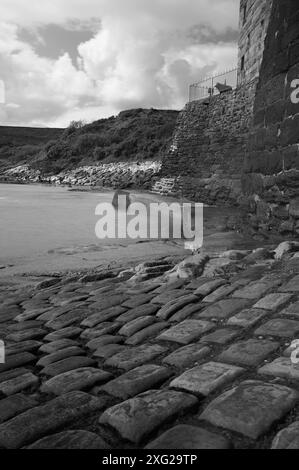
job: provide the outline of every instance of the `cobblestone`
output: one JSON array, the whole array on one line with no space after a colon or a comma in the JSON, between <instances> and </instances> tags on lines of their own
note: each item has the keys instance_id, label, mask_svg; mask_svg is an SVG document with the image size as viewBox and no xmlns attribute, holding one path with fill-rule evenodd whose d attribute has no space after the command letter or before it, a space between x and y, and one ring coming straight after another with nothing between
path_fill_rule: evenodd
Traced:
<instances>
[{"instance_id":1,"label":"cobblestone","mask_svg":"<svg viewBox=\"0 0 299 470\"><path fill-rule=\"evenodd\" d=\"M299 321L282 319L275 319L271 320L263 325L255 331L255 335L260 336L270 336L286 338L293 338L299 331Z\"/></svg>"},{"instance_id":2,"label":"cobblestone","mask_svg":"<svg viewBox=\"0 0 299 470\"><path fill-rule=\"evenodd\" d=\"M218 434L213 433L199 427L187 425L179 425L167 431L146 446L147 449L159 449L164 450L171 449L175 450L184 449L211 450L212 449L218 450L223 449L228 449L231 447L231 443L225 438Z\"/></svg>"},{"instance_id":3,"label":"cobblestone","mask_svg":"<svg viewBox=\"0 0 299 470\"><path fill-rule=\"evenodd\" d=\"M210 362L189 370L182 375L173 380L170 384L170 387L184 391L201 395L206 396L220 387L232 381L244 371L242 368L214 362Z\"/></svg>"},{"instance_id":4,"label":"cobblestone","mask_svg":"<svg viewBox=\"0 0 299 470\"><path fill-rule=\"evenodd\" d=\"M249 339L250 340L240 342L233 344L230 348L226 350L217 358L221 361L234 364L237 364L241 366L246 366L250 367L257 366L271 354L279 348L281 344L270 341L265 340L261 340Z\"/></svg>"},{"instance_id":5,"label":"cobblestone","mask_svg":"<svg viewBox=\"0 0 299 470\"><path fill-rule=\"evenodd\" d=\"M297 392L287 387L283 386L265 383L258 381L246 381L215 399L204 411L199 418L209 422L214 425L234 431L253 439L256 439L269 430L272 424L286 415L297 402L299 397Z\"/></svg>"},{"instance_id":6,"label":"cobblestone","mask_svg":"<svg viewBox=\"0 0 299 470\"><path fill-rule=\"evenodd\" d=\"M179 392L161 390L159 391L148 391L134 398L106 410L100 418L100 423L109 425L116 429L123 438L137 444L147 435L170 418L174 419L177 415L193 407L197 404L197 399L187 394ZM1 433L0 435L0 443L1 441Z\"/></svg>"},{"instance_id":7,"label":"cobblestone","mask_svg":"<svg viewBox=\"0 0 299 470\"><path fill-rule=\"evenodd\" d=\"M178 349L171 354L164 358L162 362L167 365L173 366L180 369L187 367L192 366L210 353L210 348L201 344L192 344Z\"/></svg>"},{"instance_id":8,"label":"cobblestone","mask_svg":"<svg viewBox=\"0 0 299 470\"><path fill-rule=\"evenodd\" d=\"M126 399L133 397L152 388L168 379L172 375L168 368L149 364L149 365L142 366L130 371L111 381L99 389L106 392L111 395L125 400Z\"/></svg>"},{"instance_id":9,"label":"cobblestone","mask_svg":"<svg viewBox=\"0 0 299 470\"><path fill-rule=\"evenodd\" d=\"M290 358L284 357L280 357L275 360L271 363L266 365L259 369L258 373L264 375L279 377L297 381L299 380L299 364L293 364Z\"/></svg>"},{"instance_id":10,"label":"cobblestone","mask_svg":"<svg viewBox=\"0 0 299 470\"><path fill-rule=\"evenodd\" d=\"M219 320L223 319L227 319L235 314L241 310L245 309L248 305L248 301L241 299L226 299L218 302L210 306L197 315L196 318L200 318L215 319Z\"/></svg>"},{"instance_id":11,"label":"cobblestone","mask_svg":"<svg viewBox=\"0 0 299 470\"><path fill-rule=\"evenodd\" d=\"M173 327L159 335L157 339L160 341L166 341L175 342L181 344L188 344L195 340L208 331L214 328L214 325L210 322L198 320L185 320L185 321Z\"/></svg>"},{"instance_id":12,"label":"cobblestone","mask_svg":"<svg viewBox=\"0 0 299 470\"><path fill-rule=\"evenodd\" d=\"M113 356L105 362L106 366L114 367L128 371L144 364L154 359L158 356L166 352L167 348L161 346L155 345L143 345L141 346L133 347L123 351Z\"/></svg>"},{"instance_id":13,"label":"cobblestone","mask_svg":"<svg viewBox=\"0 0 299 470\"><path fill-rule=\"evenodd\" d=\"M16 449L33 442L50 433L55 431L63 426L67 425L79 418L102 409L107 405L107 401L104 397L96 398L88 394L81 392L71 392L46 403L46 404L33 408L0 425L0 446L10 449Z\"/></svg>"}]
</instances>

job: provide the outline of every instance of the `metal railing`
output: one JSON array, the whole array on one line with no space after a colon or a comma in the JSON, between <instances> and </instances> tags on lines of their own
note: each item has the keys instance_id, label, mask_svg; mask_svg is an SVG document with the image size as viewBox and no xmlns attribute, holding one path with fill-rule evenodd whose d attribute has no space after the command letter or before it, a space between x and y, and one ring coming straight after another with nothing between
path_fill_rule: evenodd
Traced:
<instances>
[{"instance_id":1,"label":"metal railing","mask_svg":"<svg viewBox=\"0 0 299 470\"><path fill-rule=\"evenodd\" d=\"M223 73L215 75L205 78L198 82L190 85L189 90L189 102L194 101L200 100L216 95L220 93L215 86L217 83L231 87L232 89L236 89L238 84L238 68L234 68Z\"/></svg>"}]
</instances>

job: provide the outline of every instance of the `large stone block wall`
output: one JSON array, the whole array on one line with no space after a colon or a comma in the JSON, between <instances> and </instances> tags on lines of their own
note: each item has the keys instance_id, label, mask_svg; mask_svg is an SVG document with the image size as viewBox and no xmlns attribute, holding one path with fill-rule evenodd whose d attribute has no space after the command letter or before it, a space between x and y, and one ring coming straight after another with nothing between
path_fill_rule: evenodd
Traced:
<instances>
[{"instance_id":1,"label":"large stone block wall","mask_svg":"<svg viewBox=\"0 0 299 470\"><path fill-rule=\"evenodd\" d=\"M299 235L299 103L291 102L291 93L295 91L291 87L292 81L299 78L299 2L292 0L274 0L269 27L265 43L265 48L254 106L254 127L251 132L245 160L243 181L243 190L246 197L245 209L250 213L250 220L255 229L265 233L278 230L283 234Z\"/></svg>"},{"instance_id":2,"label":"large stone block wall","mask_svg":"<svg viewBox=\"0 0 299 470\"><path fill-rule=\"evenodd\" d=\"M240 5L239 43L238 66L238 81L240 85L251 81L259 76L260 66L262 61L264 49L264 43L269 23L272 4L272 0L241 0Z\"/></svg>"},{"instance_id":3,"label":"large stone block wall","mask_svg":"<svg viewBox=\"0 0 299 470\"><path fill-rule=\"evenodd\" d=\"M236 203L241 192L241 176L249 129L252 123L254 97L257 82L253 81L244 86L232 91L201 101L190 102L180 114L174 135L172 145L162 163L162 176L176 178L176 188L172 192L191 199L208 203Z\"/></svg>"}]
</instances>

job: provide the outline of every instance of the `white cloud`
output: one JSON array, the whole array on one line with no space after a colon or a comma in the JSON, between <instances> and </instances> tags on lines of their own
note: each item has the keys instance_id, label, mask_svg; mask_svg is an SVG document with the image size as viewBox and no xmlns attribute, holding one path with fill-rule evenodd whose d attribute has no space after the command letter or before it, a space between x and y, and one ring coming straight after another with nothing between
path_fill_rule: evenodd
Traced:
<instances>
[{"instance_id":1,"label":"white cloud","mask_svg":"<svg viewBox=\"0 0 299 470\"><path fill-rule=\"evenodd\" d=\"M204 73L222 70L236 63L236 46L234 42L225 40L225 34L229 28L236 29L238 14L238 0L130 0L49 0L25 2L21 0L1 0L0 9L0 77L6 82L7 102L16 106L7 106L1 116L7 123L34 125L66 125L71 119L97 119L130 107L182 107L187 100L188 84L196 80ZM66 52L56 60L38 56L31 45L18 39L18 27L37 29L41 25L53 24L69 25L82 23L83 29L88 22L98 24L92 18L99 18L102 22L93 38L78 47L78 63L76 67ZM195 26L198 33L190 33Z\"/></svg>"}]
</instances>

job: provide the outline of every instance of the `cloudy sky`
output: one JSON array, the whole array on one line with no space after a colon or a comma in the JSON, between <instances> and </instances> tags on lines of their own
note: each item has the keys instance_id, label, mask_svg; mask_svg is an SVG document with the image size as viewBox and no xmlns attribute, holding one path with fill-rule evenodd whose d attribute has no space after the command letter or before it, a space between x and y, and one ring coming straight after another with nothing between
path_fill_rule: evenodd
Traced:
<instances>
[{"instance_id":1,"label":"cloudy sky","mask_svg":"<svg viewBox=\"0 0 299 470\"><path fill-rule=\"evenodd\" d=\"M6 93L5 104L0 104L0 124L34 126L66 126L72 119L89 121L116 114L121 110L136 107L148 107L180 109L188 99L188 84L217 71L222 71L236 64L238 52L236 48L239 0L8 0L0 0L0 80L4 80Z\"/></svg>"}]
</instances>

